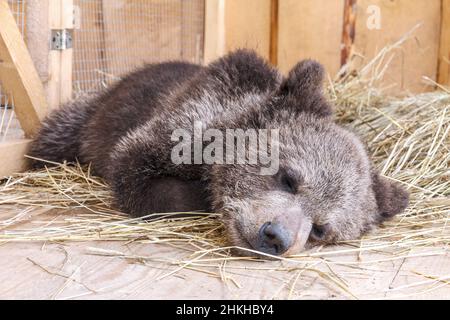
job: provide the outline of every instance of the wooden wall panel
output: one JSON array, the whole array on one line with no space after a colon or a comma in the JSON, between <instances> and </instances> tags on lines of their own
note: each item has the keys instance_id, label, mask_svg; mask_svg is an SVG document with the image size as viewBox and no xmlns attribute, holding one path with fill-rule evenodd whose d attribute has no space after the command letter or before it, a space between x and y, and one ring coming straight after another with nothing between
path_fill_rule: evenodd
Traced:
<instances>
[{"instance_id":1,"label":"wooden wall panel","mask_svg":"<svg viewBox=\"0 0 450 320\"><path fill-rule=\"evenodd\" d=\"M271 0L206 0L206 19L204 62L208 63L230 51L240 48L248 48L255 49L259 54L267 59L270 57L271 7Z\"/></svg>"},{"instance_id":2,"label":"wooden wall panel","mask_svg":"<svg viewBox=\"0 0 450 320\"><path fill-rule=\"evenodd\" d=\"M432 89L422 82L422 76L426 76L436 80L439 41L440 35L440 24L441 0L358 0L355 46L355 51L365 56L365 61L369 60L381 49L387 45L395 42L419 23L423 24L415 33L415 38L407 41L400 49L396 50L397 55L392 62L384 79L384 85L388 86L392 85L392 91L396 92L408 90L417 92ZM367 10L370 5L377 5L381 10L381 28L370 30L367 26L368 15Z\"/></svg>"},{"instance_id":3,"label":"wooden wall panel","mask_svg":"<svg viewBox=\"0 0 450 320\"><path fill-rule=\"evenodd\" d=\"M205 4L205 29L204 52L204 63L207 64L216 59L225 53L225 0L208 0Z\"/></svg>"},{"instance_id":4,"label":"wooden wall panel","mask_svg":"<svg viewBox=\"0 0 450 320\"><path fill-rule=\"evenodd\" d=\"M45 87L49 78L49 62L50 40L49 29L50 31L49 20L49 0L27 0L26 3L27 29L26 27L26 41L29 51L41 80L44 84Z\"/></svg>"},{"instance_id":5,"label":"wooden wall panel","mask_svg":"<svg viewBox=\"0 0 450 320\"><path fill-rule=\"evenodd\" d=\"M280 69L284 72L288 72L291 67L296 64L299 60L307 58L313 58L325 65L327 71L333 75L340 69L340 56L343 21L344 0L336 0L332 1L326 0L279 0L279 10L278 61Z\"/></svg>"},{"instance_id":6,"label":"wooden wall panel","mask_svg":"<svg viewBox=\"0 0 450 320\"><path fill-rule=\"evenodd\" d=\"M251 48L256 50L264 58L269 59L270 51L270 37L271 15L271 0L227 0L225 7L225 23L226 27L225 36L225 50L230 51L237 48Z\"/></svg>"}]
</instances>

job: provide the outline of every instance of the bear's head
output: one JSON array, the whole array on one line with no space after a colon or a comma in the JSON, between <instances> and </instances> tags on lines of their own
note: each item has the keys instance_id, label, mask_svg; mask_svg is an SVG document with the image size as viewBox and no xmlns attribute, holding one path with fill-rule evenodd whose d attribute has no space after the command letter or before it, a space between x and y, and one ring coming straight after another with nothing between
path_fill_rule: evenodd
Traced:
<instances>
[{"instance_id":1,"label":"bear's head","mask_svg":"<svg viewBox=\"0 0 450 320\"><path fill-rule=\"evenodd\" d=\"M355 134L337 125L332 119L332 109L323 94L324 70L317 62L306 60L295 66L264 105L249 111L246 126L279 130L279 171L273 175L260 175L258 165L213 165L210 179L213 207L221 213L231 243L237 247L246 248L272 255L285 256L298 253L304 249L319 243L325 244L359 237L373 226L403 211L408 205L408 193L400 186L375 171L363 144Z\"/></svg>"}]
</instances>

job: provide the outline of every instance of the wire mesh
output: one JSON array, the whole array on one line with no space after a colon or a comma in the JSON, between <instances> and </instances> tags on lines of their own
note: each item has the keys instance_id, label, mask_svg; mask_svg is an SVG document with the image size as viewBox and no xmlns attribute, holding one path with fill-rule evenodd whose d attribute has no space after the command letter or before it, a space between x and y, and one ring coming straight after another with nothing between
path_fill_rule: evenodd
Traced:
<instances>
[{"instance_id":1,"label":"wire mesh","mask_svg":"<svg viewBox=\"0 0 450 320\"><path fill-rule=\"evenodd\" d=\"M8 0L9 7L15 18L18 26L23 36L25 34L26 22L25 24L26 14L26 0Z\"/></svg>"},{"instance_id":2,"label":"wire mesh","mask_svg":"<svg viewBox=\"0 0 450 320\"><path fill-rule=\"evenodd\" d=\"M73 86L74 94L98 92L117 80L123 75L146 63L151 63L169 60L183 60L192 62L201 63L203 59L204 15L204 0L75 0L76 24L74 35L74 55Z\"/></svg>"},{"instance_id":3,"label":"wire mesh","mask_svg":"<svg viewBox=\"0 0 450 320\"><path fill-rule=\"evenodd\" d=\"M204 23L205 0L74 0L75 10L73 83L74 94L94 93L104 89L127 73L145 64L170 60L182 60L200 64L203 60ZM14 98L10 93L6 92L0 84L0 141L23 137L23 133L14 112ZM26 35L26 20L27 0L8 0L12 12L23 35Z\"/></svg>"},{"instance_id":4,"label":"wire mesh","mask_svg":"<svg viewBox=\"0 0 450 320\"><path fill-rule=\"evenodd\" d=\"M9 96L5 94L1 85L0 86L0 99L1 103L0 108L0 143L7 140L18 139L23 137L23 132L17 119L14 112L14 99L10 94Z\"/></svg>"},{"instance_id":5,"label":"wire mesh","mask_svg":"<svg viewBox=\"0 0 450 320\"><path fill-rule=\"evenodd\" d=\"M12 94L5 91L0 82L0 142L16 139L23 138L24 135L19 122L15 115L14 108L15 110L14 98ZM18 26L23 36L25 34L26 22L26 0L8 0L8 3L15 18Z\"/></svg>"}]
</instances>

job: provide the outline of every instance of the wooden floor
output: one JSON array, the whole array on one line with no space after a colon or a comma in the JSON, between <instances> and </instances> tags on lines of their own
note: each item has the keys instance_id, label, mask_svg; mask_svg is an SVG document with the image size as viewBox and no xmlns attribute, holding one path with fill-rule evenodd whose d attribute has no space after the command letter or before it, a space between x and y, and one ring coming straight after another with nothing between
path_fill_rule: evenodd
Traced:
<instances>
[{"instance_id":1,"label":"wooden floor","mask_svg":"<svg viewBox=\"0 0 450 320\"><path fill-rule=\"evenodd\" d=\"M358 262L358 267L352 268L335 264L326 271L337 275L348 288L344 290L316 271L300 270L295 263L280 261L248 261L229 262L221 267L221 276L217 276L217 269L210 272L183 269L177 271L178 266L169 266L165 263L147 265L144 261L125 259L119 256L99 256L100 249L110 252L120 252L127 255L153 257L155 261L159 259L174 259L187 255L183 250L163 245L139 244L128 244L121 242L51 243L33 243L3 243L0 247L0 299L290 299L396 299L400 298L423 299L450 299L450 256L447 248L428 249L423 257L424 252L410 253L419 256L386 261L385 256L374 254L359 256L352 254L341 255L335 258L341 261L349 261ZM0 221L15 213L0 207ZM8 228L4 229L0 223L0 232L8 232ZM275 271L281 267L285 271ZM326 270L328 264L322 264Z\"/></svg>"}]
</instances>

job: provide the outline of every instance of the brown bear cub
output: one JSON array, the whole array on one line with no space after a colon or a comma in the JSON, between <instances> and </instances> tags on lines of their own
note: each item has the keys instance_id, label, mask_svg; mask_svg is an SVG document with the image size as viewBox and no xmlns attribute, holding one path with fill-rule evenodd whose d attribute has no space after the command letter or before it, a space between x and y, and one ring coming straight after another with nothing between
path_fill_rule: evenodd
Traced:
<instances>
[{"instance_id":1,"label":"brown bear cub","mask_svg":"<svg viewBox=\"0 0 450 320\"><path fill-rule=\"evenodd\" d=\"M373 168L364 146L356 135L335 124L332 117L332 109L322 93L324 71L321 65L311 60L302 61L285 77L250 50L238 50L204 67L182 62L172 62L149 65L129 75L105 92L87 101L76 101L52 113L44 123L29 152L30 156L55 162L67 161L72 162L91 163L96 174L105 178L111 186L119 209L134 216L142 216L157 213L204 211L220 213L230 241L235 246L274 255L291 255L318 243L329 243L359 237L373 226L403 211L408 206L408 193L398 185L380 176ZM189 134L195 131L195 123L200 123L202 130L213 129L220 133L230 129L278 130L278 140L270 144L278 148L277 170L271 174L260 174L261 163L186 162L178 163L173 160L173 148L180 142L173 138L174 130L185 129ZM40 168L42 162L32 161L31 166ZM246 160L250 151L246 144Z\"/></svg>"}]
</instances>

